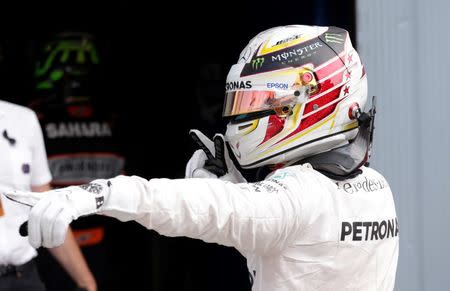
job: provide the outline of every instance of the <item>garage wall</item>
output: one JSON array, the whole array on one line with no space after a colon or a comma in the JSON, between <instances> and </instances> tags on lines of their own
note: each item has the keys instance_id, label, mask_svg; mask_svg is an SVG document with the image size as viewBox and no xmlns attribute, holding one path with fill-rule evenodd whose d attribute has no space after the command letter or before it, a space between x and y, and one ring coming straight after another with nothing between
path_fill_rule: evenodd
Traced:
<instances>
[{"instance_id":1,"label":"garage wall","mask_svg":"<svg viewBox=\"0 0 450 291\"><path fill-rule=\"evenodd\" d=\"M365 64L369 82L369 94L378 96L378 111L376 123L373 166L385 174L394 192L400 227L400 257L397 275L396 290L408 291L423 290L446 290L450 284L450 172L448 168L450 161L450 114L450 96L447 87L450 82L449 68L450 36L448 32L450 25L450 2L443 0L426 1L414 0L358 0L356 5L358 49Z\"/></svg>"}]
</instances>

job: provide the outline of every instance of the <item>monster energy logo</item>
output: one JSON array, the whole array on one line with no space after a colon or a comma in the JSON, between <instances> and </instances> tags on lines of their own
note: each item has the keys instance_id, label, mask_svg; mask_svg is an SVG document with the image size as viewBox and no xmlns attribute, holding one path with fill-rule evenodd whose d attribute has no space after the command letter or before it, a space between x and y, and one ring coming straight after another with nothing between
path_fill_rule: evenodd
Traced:
<instances>
[{"instance_id":1,"label":"monster energy logo","mask_svg":"<svg viewBox=\"0 0 450 291\"><path fill-rule=\"evenodd\" d=\"M344 41L341 34L329 33L325 33L325 41L329 43L335 43L342 44Z\"/></svg>"},{"instance_id":2,"label":"monster energy logo","mask_svg":"<svg viewBox=\"0 0 450 291\"><path fill-rule=\"evenodd\" d=\"M263 58L259 58L255 59L251 61L252 67L253 69L257 69L261 68L263 64L265 59Z\"/></svg>"}]
</instances>

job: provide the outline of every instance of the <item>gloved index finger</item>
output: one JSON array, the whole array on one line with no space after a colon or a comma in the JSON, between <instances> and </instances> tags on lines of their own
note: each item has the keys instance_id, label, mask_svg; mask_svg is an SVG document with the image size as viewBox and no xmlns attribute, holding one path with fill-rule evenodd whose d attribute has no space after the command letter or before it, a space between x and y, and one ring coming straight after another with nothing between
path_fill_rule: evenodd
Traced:
<instances>
[{"instance_id":1,"label":"gloved index finger","mask_svg":"<svg viewBox=\"0 0 450 291\"><path fill-rule=\"evenodd\" d=\"M208 159L210 160L214 160L215 158L212 152L214 150L214 146L212 141L208 138L201 132L199 130L192 129L189 133L190 136L205 153Z\"/></svg>"},{"instance_id":2,"label":"gloved index finger","mask_svg":"<svg viewBox=\"0 0 450 291\"><path fill-rule=\"evenodd\" d=\"M10 190L12 191L9 191L3 192L4 196L10 200L31 207L33 207L43 196L37 193L26 191Z\"/></svg>"}]
</instances>

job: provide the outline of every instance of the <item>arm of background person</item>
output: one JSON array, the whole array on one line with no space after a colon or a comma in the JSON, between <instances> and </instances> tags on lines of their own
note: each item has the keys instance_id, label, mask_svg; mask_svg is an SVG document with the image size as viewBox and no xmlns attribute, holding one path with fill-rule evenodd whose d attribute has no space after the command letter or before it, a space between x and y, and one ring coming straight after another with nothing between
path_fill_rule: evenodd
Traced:
<instances>
[{"instance_id":1,"label":"arm of background person","mask_svg":"<svg viewBox=\"0 0 450 291\"><path fill-rule=\"evenodd\" d=\"M52 255L58 262L66 271L76 283L80 287L84 288L89 291L96 291L97 289L96 282L91 272L75 239L71 230L69 228L64 244L60 246L55 248L49 249L49 251ZM36 192L40 192L47 191L51 190L50 184L46 184L39 186L33 186L32 191Z\"/></svg>"}]
</instances>

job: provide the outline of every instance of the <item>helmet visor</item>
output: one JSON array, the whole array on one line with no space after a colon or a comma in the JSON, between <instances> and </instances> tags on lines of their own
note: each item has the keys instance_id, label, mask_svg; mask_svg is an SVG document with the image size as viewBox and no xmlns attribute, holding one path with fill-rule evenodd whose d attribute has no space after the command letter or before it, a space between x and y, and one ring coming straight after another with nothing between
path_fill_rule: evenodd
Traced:
<instances>
[{"instance_id":1,"label":"helmet visor","mask_svg":"<svg viewBox=\"0 0 450 291\"><path fill-rule=\"evenodd\" d=\"M223 117L227 117L255 112L269 110L292 104L296 102L302 94L300 91L284 91L282 95L278 95L276 91L261 91L253 90L251 91L233 91L226 93L223 113Z\"/></svg>"}]
</instances>

